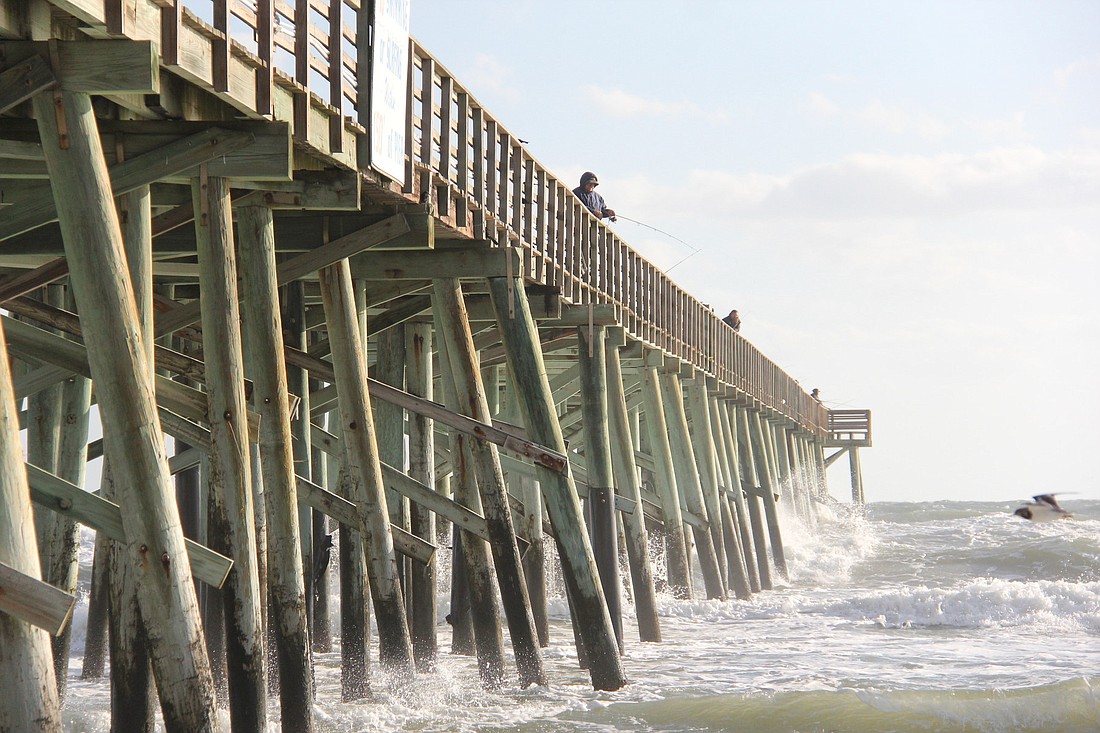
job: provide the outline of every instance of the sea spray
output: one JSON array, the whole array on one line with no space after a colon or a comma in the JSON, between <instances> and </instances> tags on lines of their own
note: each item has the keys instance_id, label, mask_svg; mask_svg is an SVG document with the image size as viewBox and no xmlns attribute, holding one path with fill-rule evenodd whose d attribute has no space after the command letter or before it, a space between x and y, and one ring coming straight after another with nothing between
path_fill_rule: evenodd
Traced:
<instances>
[{"instance_id":1,"label":"sea spray","mask_svg":"<svg viewBox=\"0 0 1100 733\"><path fill-rule=\"evenodd\" d=\"M555 581L550 610L552 643L544 652L550 685L520 690L512 679L500 692L481 689L474 658L450 656L446 624L441 619L439 672L418 677L407 689L389 692L379 679L375 699L355 703L339 701L339 650L317 656L317 728L324 733L505 731L551 733L631 731L781 733L839 730L852 732L991 733L1100 730L1100 709L1096 694L1096 639L1100 629L1100 502L1065 502L1076 518L1040 526L1012 517L1013 502L876 504L850 510L841 504L820 513L812 528L783 514L783 531L791 575L787 582L748 601L680 600L663 593L659 603L664 643L640 643L631 613L626 614L624 663L631 683L615 693L595 692L577 662L568 610ZM109 722L106 682L79 680L79 659L74 660L64 715L68 732L107 733ZM82 626L78 619L74 649L82 648ZM447 588L441 588L441 610L446 608Z\"/></svg>"}]
</instances>

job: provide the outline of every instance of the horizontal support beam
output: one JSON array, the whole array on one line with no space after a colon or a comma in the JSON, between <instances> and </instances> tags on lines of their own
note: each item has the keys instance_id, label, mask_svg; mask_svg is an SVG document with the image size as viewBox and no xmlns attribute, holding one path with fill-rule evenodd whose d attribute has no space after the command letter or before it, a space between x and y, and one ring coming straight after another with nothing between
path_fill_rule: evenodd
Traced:
<instances>
[{"instance_id":1,"label":"horizontal support beam","mask_svg":"<svg viewBox=\"0 0 1100 733\"><path fill-rule=\"evenodd\" d=\"M225 156L254 142L255 137L248 132L232 132L216 127L210 127L185 139L175 141L158 149L114 165L109 170L112 196L117 196L166 177L197 168L201 164ZM57 217L56 204L48 182L28 188L0 222L0 241L54 221Z\"/></svg>"},{"instance_id":2,"label":"horizontal support beam","mask_svg":"<svg viewBox=\"0 0 1100 733\"><path fill-rule=\"evenodd\" d=\"M562 314L563 306L559 291L555 289L548 289L539 285L528 285L525 289L530 308L532 318L541 324L554 323ZM467 317L470 322L496 322L496 314L488 294L465 294L464 300L467 311Z\"/></svg>"},{"instance_id":3,"label":"horizontal support beam","mask_svg":"<svg viewBox=\"0 0 1100 733\"><path fill-rule=\"evenodd\" d=\"M248 148L227 150L222 155L162 173L147 183L164 182L187 186L200 175L199 164L207 161L208 176L232 179L232 187L279 188L277 184L292 183L293 162L292 141L289 123L274 121L221 120L214 123L185 121L101 120L97 124L105 161L111 168L149 153L164 150L184 140L191 140L210 129L216 129L223 135L246 135L251 139ZM25 179L49 179L49 174L44 161L32 161L5 166L2 177ZM39 140L37 127L33 120L15 120L4 125L7 138L35 142ZM305 188L297 190L292 186L286 192L304 196ZM17 204L21 192L15 191ZM294 203L288 197L283 203ZM306 208L290 205L285 208ZM114 172L111 183L115 185Z\"/></svg>"},{"instance_id":4,"label":"horizontal support beam","mask_svg":"<svg viewBox=\"0 0 1100 733\"><path fill-rule=\"evenodd\" d=\"M98 531L102 532L111 539L123 543L127 542L120 510L117 504L102 498L31 464L26 464L27 475L32 501ZM192 572L195 577L214 587L221 588L233 564L231 559L187 538L185 542Z\"/></svg>"},{"instance_id":5,"label":"horizontal support beam","mask_svg":"<svg viewBox=\"0 0 1100 733\"><path fill-rule=\"evenodd\" d=\"M478 278L516 276L522 273L522 260L520 251L516 248L450 247L445 249L366 252L352 257L350 262L354 278L373 280L417 280L441 278Z\"/></svg>"},{"instance_id":6,"label":"horizontal support beam","mask_svg":"<svg viewBox=\"0 0 1100 733\"><path fill-rule=\"evenodd\" d=\"M28 99L35 94L54 85L57 81L47 62L40 56L33 56L0 72L0 112L3 112ZM41 146L37 146L37 150L24 149L20 155L18 149L6 148L2 143L8 141L0 141L0 158L10 158L28 160L42 160ZM34 157L25 157L28 153L36 155Z\"/></svg>"},{"instance_id":7,"label":"horizontal support beam","mask_svg":"<svg viewBox=\"0 0 1100 733\"><path fill-rule=\"evenodd\" d=\"M518 437L511 432L473 419L449 410L441 404L419 397L369 377L367 386L371 398L381 400L434 420L439 423L494 444L503 450L517 456L525 458L560 474L567 469L567 458L562 454ZM291 347L284 347L289 365L310 371L312 375L337 387L333 366L328 362Z\"/></svg>"},{"instance_id":8,"label":"horizontal support beam","mask_svg":"<svg viewBox=\"0 0 1100 733\"><path fill-rule=\"evenodd\" d=\"M31 625L44 629L54 636L59 635L70 620L76 601L76 597L38 579L23 573L3 563L0 563L0 611Z\"/></svg>"},{"instance_id":9,"label":"horizontal support beam","mask_svg":"<svg viewBox=\"0 0 1100 733\"><path fill-rule=\"evenodd\" d=\"M28 396L62 380L72 373L92 377L84 344L48 332L7 316L0 316L11 352L20 357L46 363L50 365L22 375L13 381L13 390L18 398ZM208 399L205 393L156 373L154 380L157 404L188 419L210 423ZM253 410L247 410L246 417L249 440L255 442L258 436L259 414Z\"/></svg>"},{"instance_id":10,"label":"horizontal support beam","mask_svg":"<svg viewBox=\"0 0 1100 733\"><path fill-rule=\"evenodd\" d=\"M592 304L590 305L569 305L563 306L561 316L556 320L547 321L539 325L550 327L586 326L590 324L594 325L613 326L618 325L617 308L610 304Z\"/></svg>"},{"instance_id":11,"label":"horizontal support beam","mask_svg":"<svg viewBox=\"0 0 1100 733\"><path fill-rule=\"evenodd\" d=\"M399 214L356 231L311 251L306 252L278 265L276 271L278 285L284 285L366 249L380 245L410 230L405 216ZM196 301L156 314L154 327L155 335L159 337L194 324L201 319L201 305Z\"/></svg>"},{"instance_id":12,"label":"horizontal support beam","mask_svg":"<svg viewBox=\"0 0 1100 733\"><path fill-rule=\"evenodd\" d=\"M252 205L263 205L275 210L358 211L361 207L361 179L357 171L332 169L320 171L293 171L294 180L283 182L267 181L257 184L259 190L240 196L234 196L232 203L234 207ZM248 187L245 182L235 181L231 184L232 189Z\"/></svg>"},{"instance_id":13,"label":"horizontal support beam","mask_svg":"<svg viewBox=\"0 0 1100 733\"><path fill-rule=\"evenodd\" d=\"M354 503L324 488L301 476L296 476L299 499L309 506L335 519L342 524L354 527L360 527L360 518ZM396 550L401 553L425 565L431 563L437 548L431 543L391 523L390 528Z\"/></svg>"},{"instance_id":14,"label":"horizontal support beam","mask_svg":"<svg viewBox=\"0 0 1100 733\"><path fill-rule=\"evenodd\" d=\"M386 487L487 541L490 539L486 520L471 510L438 493L431 488L384 462L381 464L383 479ZM339 437L314 424L311 428L311 443L330 455L342 457L344 451Z\"/></svg>"},{"instance_id":15,"label":"horizontal support beam","mask_svg":"<svg viewBox=\"0 0 1100 733\"><path fill-rule=\"evenodd\" d=\"M52 70L64 91L92 94L152 94L160 92L159 57L156 45L150 41L104 40L54 41L0 41L0 68L7 68L36 56L46 59L51 58L51 44L56 50L57 67Z\"/></svg>"}]
</instances>

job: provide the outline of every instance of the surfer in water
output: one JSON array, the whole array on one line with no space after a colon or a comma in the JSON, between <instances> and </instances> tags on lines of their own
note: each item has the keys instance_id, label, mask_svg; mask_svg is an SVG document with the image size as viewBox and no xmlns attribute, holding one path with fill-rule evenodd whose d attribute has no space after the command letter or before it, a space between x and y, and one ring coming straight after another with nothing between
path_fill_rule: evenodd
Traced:
<instances>
[{"instance_id":1,"label":"surfer in water","mask_svg":"<svg viewBox=\"0 0 1100 733\"><path fill-rule=\"evenodd\" d=\"M1030 521L1043 522L1067 518L1073 516L1058 504L1054 494L1033 495L1033 501L1015 510L1014 514Z\"/></svg>"}]
</instances>

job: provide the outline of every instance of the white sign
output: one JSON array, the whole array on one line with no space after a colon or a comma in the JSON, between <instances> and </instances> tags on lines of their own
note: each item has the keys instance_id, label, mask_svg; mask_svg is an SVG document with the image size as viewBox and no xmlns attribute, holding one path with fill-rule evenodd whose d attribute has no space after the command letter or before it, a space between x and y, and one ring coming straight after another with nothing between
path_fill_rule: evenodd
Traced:
<instances>
[{"instance_id":1,"label":"white sign","mask_svg":"<svg viewBox=\"0 0 1100 733\"><path fill-rule=\"evenodd\" d=\"M371 167L403 185L405 180L406 116L409 52L410 0L376 0L372 52L371 105Z\"/></svg>"}]
</instances>

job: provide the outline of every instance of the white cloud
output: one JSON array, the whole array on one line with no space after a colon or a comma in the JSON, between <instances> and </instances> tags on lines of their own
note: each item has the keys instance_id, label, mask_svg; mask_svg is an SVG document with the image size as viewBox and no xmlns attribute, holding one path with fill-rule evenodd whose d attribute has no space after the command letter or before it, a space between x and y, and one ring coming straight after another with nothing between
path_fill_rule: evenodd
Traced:
<instances>
[{"instance_id":1,"label":"white cloud","mask_svg":"<svg viewBox=\"0 0 1100 733\"><path fill-rule=\"evenodd\" d=\"M889 105L879 100L874 100L854 114L857 119L872 127L880 128L899 135L912 135L927 140L940 140L950 132L947 125L928 114L904 105Z\"/></svg>"},{"instance_id":2,"label":"white cloud","mask_svg":"<svg viewBox=\"0 0 1100 733\"><path fill-rule=\"evenodd\" d=\"M1055 82L1060 89L1066 89L1069 85L1076 77L1086 76L1100 76L1100 54L1091 58L1079 60L1057 70L1054 73Z\"/></svg>"},{"instance_id":3,"label":"white cloud","mask_svg":"<svg viewBox=\"0 0 1100 733\"><path fill-rule=\"evenodd\" d=\"M807 106L812 113L822 118L835 119L873 129L884 130L894 135L914 137L924 140L940 140L952 132L947 124L926 112L904 103L889 103L876 99L865 104L860 108L847 108L836 102L821 92L811 92L808 97Z\"/></svg>"},{"instance_id":4,"label":"white cloud","mask_svg":"<svg viewBox=\"0 0 1100 733\"><path fill-rule=\"evenodd\" d=\"M970 154L908 155L858 154L825 164L803 168L784 175L739 174L713 170L692 170L685 185L663 185L645 177L616 183L616 198L625 204L669 211L706 210L709 216L741 221L809 220L840 221L955 216L988 211L1051 210L1091 207L1100 199L1100 150L1095 148L1053 153L1021 145Z\"/></svg>"},{"instance_id":5,"label":"white cloud","mask_svg":"<svg viewBox=\"0 0 1100 733\"><path fill-rule=\"evenodd\" d=\"M1016 141L1023 140L1026 136L1025 118L1022 112L1017 112L1006 118L997 119L989 118L969 118L963 121L964 126L980 135L986 140L1003 140Z\"/></svg>"},{"instance_id":6,"label":"white cloud","mask_svg":"<svg viewBox=\"0 0 1100 733\"><path fill-rule=\"evenodd\" d=\"M811 111L821 116L827 117L831 117L835 116L841 112L841 108L824 94L818 92L814 92L809 95L808 106Z\"/></svg>"},{"instance_id":7,"label":"white cloud","mask_svg":"<svg viewBox=\"0 0 1100 733\"><path fill-rule=\"evenodd\" d=\"M522 100L524 95L521 87L515 80L511 69L495 57L484 53L478 53L474 58L474 67L464 74L463 83L468 89L476 90L479 96L491 97L509 102L516 102Z\"/></svg>"},{"instance_id":8,"label":"white cloud","mask_svg":"<svg viewBox=\"0 0 1100 733\"><path fill-rule=\"evenodd\" d=\"M716 126L728 123L728 114L723 111L705 111L692 102L682 101L667 101L639 96L619 89L606 89L593 85L585 85L582 91L586 103L594 106L606 114L619 119L630 119L660 117L683 118L691 117Z\"/></svg>"}]
</instances>

